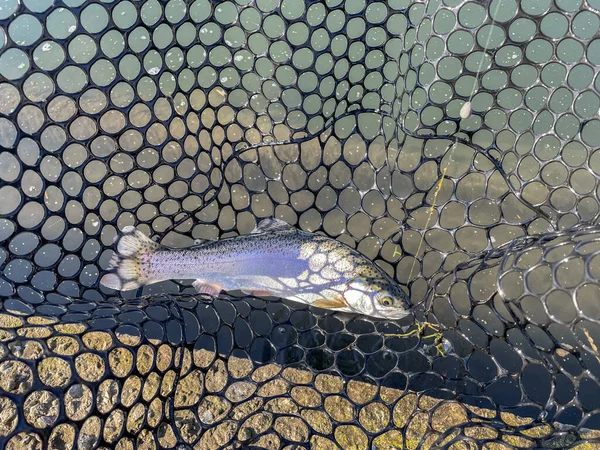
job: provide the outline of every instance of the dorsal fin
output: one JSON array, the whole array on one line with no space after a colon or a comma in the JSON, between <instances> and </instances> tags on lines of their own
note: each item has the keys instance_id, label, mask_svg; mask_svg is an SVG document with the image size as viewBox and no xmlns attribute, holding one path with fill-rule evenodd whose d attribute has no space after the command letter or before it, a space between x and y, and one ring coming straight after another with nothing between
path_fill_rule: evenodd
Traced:
<instances>
[{"instance_id":1,"label":"dorsal fin","mask_svg":"<svg viewBox=\"0 0 600 450\"><path fill-rule=\"evenodd\" d=\"M275 232L282 231L292 231L296 229L284 221L274 218L268 218L263 220L252 230L251 234L258 234Z\"/></svg>"}]
</instances>

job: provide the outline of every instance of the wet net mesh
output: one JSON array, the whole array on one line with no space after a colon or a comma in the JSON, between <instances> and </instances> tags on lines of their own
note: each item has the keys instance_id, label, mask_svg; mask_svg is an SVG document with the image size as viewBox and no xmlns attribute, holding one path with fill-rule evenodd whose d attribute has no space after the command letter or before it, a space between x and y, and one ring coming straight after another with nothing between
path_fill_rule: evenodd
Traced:
<instances>
[{"instance_id":1,"label":"wet net mesh","mask_svg":"<svg viewBox=\"0 0 600 450\"><path fill-rule=\"evenodd\" d=\"M600 77L599 0L387 1L345 0L172 0L166 1L0 0L0 447L8 449L215 449L219 448L418 449L598 448L600 432L600 245L598 176L600 172ZM97 283L108 267L117 230L131 224L168 246L185 247L197 240L249 233L261 218L275 216L301 229L327 235L358 249L395 277L414 303L414 317L393 322L341 315L285 301L269 301L233 294L212 298L194 293L190 280L173 280L123 294L106 290Z\"/></svg>"}]
</instances>

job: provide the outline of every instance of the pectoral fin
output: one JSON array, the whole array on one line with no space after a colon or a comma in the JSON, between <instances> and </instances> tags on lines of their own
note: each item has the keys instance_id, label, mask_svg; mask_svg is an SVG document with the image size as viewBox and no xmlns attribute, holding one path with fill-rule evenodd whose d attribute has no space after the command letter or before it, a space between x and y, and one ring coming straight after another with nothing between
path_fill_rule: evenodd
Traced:
<instances>
[{"instance_id":1,"label":"pectoral fin","mask_svg":"<svg viewBox=\"0 0 600 450\"><path fill-rule=\"evenodd\" d=\"M207 283L202 280L198 279L192 283L192 285L198 293L211 295L212 296L216 296L223 290L222 286L214 284Z\"/></svg>"},{"instance_id":2,"label":"pectoral fin","mask_svg":"<svg viewBox=\"0 0 600 450\"><path fill-rule=\"evenodd\" d=\"M330 299L323 298L315 301L312 305L316 307L327 309L332 309L343 308L348 307L348 304L342 294L340 294Z\"/></svg>"}]
</instances>

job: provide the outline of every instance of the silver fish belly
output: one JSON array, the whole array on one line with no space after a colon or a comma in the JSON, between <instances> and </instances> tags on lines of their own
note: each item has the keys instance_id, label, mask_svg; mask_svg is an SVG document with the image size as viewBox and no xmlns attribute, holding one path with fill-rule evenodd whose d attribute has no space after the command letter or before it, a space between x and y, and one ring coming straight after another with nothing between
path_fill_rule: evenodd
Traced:
<instances>
[{"instance_id":1,"label":"silver fish belly","mask_svg":"<svg viewBox=\"0 0 600 450\"><path fill-rule=\"evenodd\" d=\"M169 279L196 279L194 286L198 292L217 296L222 291L242 290L248 294L283 298L333 310L359 313L376 317L399 318L408 314L406 295L381 268L353 249L331 238L298 230L277 219L265 219L250 234L216 241L207 241L189 249L169 249L151 240L133 227L127 227L117 241L117 252L111 262L115 271L104 276L100 282L108 288L126 290Z\"/></svg>"}]
</instances>

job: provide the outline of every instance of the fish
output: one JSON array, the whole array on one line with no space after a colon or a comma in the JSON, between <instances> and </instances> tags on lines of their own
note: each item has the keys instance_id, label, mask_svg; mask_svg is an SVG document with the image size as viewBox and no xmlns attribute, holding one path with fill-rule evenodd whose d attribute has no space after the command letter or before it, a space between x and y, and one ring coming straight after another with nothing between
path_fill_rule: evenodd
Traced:
<instances>
[{"instance_id":1,"label":"fish","mask_svg":"<svg viewBox=\"0 0 600 450\"><path fill-rule=\"evenodd\" d=\"M126 226L115 239L115 253L110 262L110 271L102 277L100 284L110 289L124 291L137 289L145 285L172 279L194 279L193 286L198 293L216 297L223 291L241 291L247 295L287 299L325 309L387 319L400 319L410 314L410 304L406 294L383 269L359 252L339 241L326 236L300 230L279 219L269 218L262 220L250 234L216 240L200 240L192 248L174 249L159 244L132 226Z\"/></svg>"}]
</instances>

